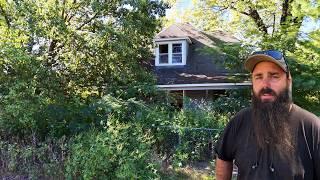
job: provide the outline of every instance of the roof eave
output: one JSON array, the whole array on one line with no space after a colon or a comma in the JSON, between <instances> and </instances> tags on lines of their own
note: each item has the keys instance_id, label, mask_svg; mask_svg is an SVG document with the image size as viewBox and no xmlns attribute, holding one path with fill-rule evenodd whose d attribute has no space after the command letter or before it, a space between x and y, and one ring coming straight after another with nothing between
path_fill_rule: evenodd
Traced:
<instances>
[{"instance_id":1,"label":"roof eave","mask_svg":"<svg viewBox=\"0 0 320 180\"><path fill-rule=\"evenodd\" d=\"M183 40L187 40L189 44L190 43L191 45L192 42L190 38L188 37L170 37L166 38L156 38L155 37L154 42L158 42L171 41Z\"/></svg>"},{"instance_id":2,"label":"roof eave","mask_svg":"<svg viewBox=\"0 0 320 180\"><path fill-rule=\"evenodd\" d=\"M162 85L157 85L157 88L160 90L218 90L233 89L246 88L251 86L253 84L250 82L244 82L240 83L213 83L195 84L180 84Z\"/></svg>"}]
</instances>

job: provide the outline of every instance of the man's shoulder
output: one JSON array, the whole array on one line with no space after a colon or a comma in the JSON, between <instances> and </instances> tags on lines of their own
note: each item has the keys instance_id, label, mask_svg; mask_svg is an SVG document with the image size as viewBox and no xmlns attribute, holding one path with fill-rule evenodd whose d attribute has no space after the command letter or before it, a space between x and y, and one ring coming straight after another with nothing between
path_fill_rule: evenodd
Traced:
<instances>
[{"instance_id":1,"label":"man's shoulder","mask_svg":"<svg viewBox=\"0 0 320 180\"><path fill-rule=\"evenodd\" d=\"M236 113L235 117L238 116L239 117L240 116L244 117L242 116L250 116L252 111L252 107L247 107L240 110L240 111Z\"/></svg>"},{"instance_id":2,"label":"man's shoulder","mask_svg":"<svg viewBox=\"0 0 320 180\"><path fill-rule=\"evenodd\" d=\"M293 118L296 118L301 121L305 123L309 123L316 124L319 128L320 126L320 118L318 117L314 114L295 104L293 104L293 114L292 112Z\"/></svg>"},{"instance_id":3,"label":"man's shoulder","mask_svg":"<svg viewBox=\"0 0 320 180\"><path fill-rule=\"evenodd\" d=\"M234 115L230 121L231 124L235 124L239 125L243 123L242 122L247 120L251 118L251 113L252 109L251 107L247 107L245 108L244 108L239 111Z\"/></svg>"}]
</instances>

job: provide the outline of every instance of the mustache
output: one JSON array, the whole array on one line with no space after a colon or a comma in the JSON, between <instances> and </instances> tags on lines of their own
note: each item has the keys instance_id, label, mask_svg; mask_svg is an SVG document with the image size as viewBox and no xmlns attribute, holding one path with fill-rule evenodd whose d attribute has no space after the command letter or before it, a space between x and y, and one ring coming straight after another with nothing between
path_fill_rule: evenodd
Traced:
<instances>
[{"instance_id":1,"label":"mustache","mask_svg":"<svg viewBox=\"0 0 320 180\"><path fill-rule=\"evenodd\" d=\"M259 93L259 96L262 96L264 94L270 94L274 96L276 96L277 95L275 91L270 88L266 87L266 88L261 89Z\"/></svg>"}]
</instances>

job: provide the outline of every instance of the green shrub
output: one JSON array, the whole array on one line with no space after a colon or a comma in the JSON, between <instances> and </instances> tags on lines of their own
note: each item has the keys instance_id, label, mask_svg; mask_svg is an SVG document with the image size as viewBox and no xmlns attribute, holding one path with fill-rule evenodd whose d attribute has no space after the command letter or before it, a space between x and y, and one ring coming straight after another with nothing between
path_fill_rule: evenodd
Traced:
<instances>
[{"instance_id":1,"label":"green shrub","mask_svg":"<svg viewBox=\"0 0 320 180\"><path fill-rule=\"evenodd\" d=\"M80 134L75 137L70 145L70 155L66 165L66 177L70 179L78 178L76 179L153 179L158 177L157 167L151 160L151 149L152 139L149 133L145 133L140 126L130 123L125 124L120 122L111 116L110 116L106 124L106 128L104 131L92 130L86 133Z\"/></svg>"},{"instance_id":2,"label":"green shrub","mask_svg":"<svg viewBox=\"0 0 320 180\"><path fill-rule=\"evenodd\" d=\"M221 114L214 111L207 111L198 109L196 110L185 110L177 113L174 117L174 126L177 127L175 130L178 134L179 138L179 144L177 144L173 158L174 164L179 166L183 165L188 162L192 161L209 160L213 158L213 147L221 130L223 129L229 118L228 114Z\"/></svg>"},{"instance_id":3,"label":"green shrub","mask_svg":"<svg viewBox=\"0 0 320 180\"><path fill-rule=\"evenodd\" d=\"M212 159L214 155L214 146L221 132L231 117L242 108L249 106L250 94L248 90L234 90L227 93L227 96L222 96L211 102L204 101L190 102L191 105L183 110L175 111L171 112L167 110L160 111L158 107L158 112L152 112L147 115L152 117L149 121L154 123L155 128L154 135L157 141L157 148L160 155L166 160L172 160L174 166L182 166L189 162L200 161L207 161Z\"/></svg>"}]
</instances>

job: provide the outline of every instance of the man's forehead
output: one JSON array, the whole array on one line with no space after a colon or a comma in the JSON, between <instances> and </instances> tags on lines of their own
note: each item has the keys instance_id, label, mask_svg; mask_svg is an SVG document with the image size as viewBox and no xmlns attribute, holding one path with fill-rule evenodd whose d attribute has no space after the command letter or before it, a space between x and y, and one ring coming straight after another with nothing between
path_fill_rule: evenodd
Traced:
<instances>
[{"instance_id":1,"label":"man's forehead","mask_svg":"<svg viewBox=\"0 0 320 180\"><path fill-rule=\"evenodd\" d=\"M284 73L285 75L285 71L276 64L272 62L263 61L259 63L254 67L252 74L264 72L277 73Z\"/></svg>"}]
</instances>

